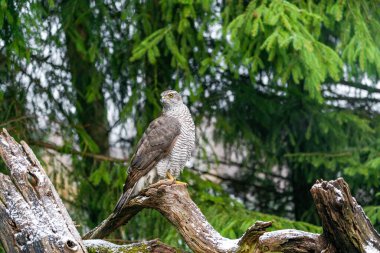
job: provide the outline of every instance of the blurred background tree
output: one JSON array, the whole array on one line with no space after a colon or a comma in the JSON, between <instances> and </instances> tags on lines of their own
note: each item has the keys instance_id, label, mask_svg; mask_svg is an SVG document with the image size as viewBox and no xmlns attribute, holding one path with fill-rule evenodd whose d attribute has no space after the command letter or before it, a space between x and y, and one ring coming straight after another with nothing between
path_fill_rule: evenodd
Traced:
<instances>
[{"instance_id":1,"label":"blurred background tree","mask_svg":"<svg viewBox=\"0 0 380 253\"><path fill-rule=\"evenodd\" d=\"M197 0L128 1L28 0L22 1L0 0L0 125L17 138L26 140L46 163L49 172L72 214L84 231L94 226L109 214L121 193L129 155L150 121L160 114L159 93L169 87L181 91L196 120L199 143L194 160L183 177L190 182L191 194L214 226L226 236L237 237L256 219L278 220L277 228L294 227L317 232L317 227L300 222L291 222L268 214L319 224L309 192L311 186L318 178L331 179L343 176L349 183L360 204L364 206L372 222L380 229L380 142L379 136L380 13L378 0L306 1L227 1ZM175 231L154 211L144 211L115 237L132 240L160 237L167 243L185 247ZM266 215L247 210L261 211Z\"/></svg>"}]
</instances>

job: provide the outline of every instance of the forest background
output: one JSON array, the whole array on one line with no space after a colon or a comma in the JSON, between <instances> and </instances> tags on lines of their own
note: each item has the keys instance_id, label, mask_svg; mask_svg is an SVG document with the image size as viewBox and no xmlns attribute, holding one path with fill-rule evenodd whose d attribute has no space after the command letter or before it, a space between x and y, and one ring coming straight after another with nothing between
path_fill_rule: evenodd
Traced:
<instances>
[{"instance_id":1,"label":"forest background","mask_svg":"<svg viewBox=\"0 0 380 253\"><path fill-rule=\"evenodd\" d=\"M0 0L0 127L5 128L18 140L24 139L39 156L81 232L90 230L110 213L121 193L130 155L149 122L160 114L160 93L169 88L180 90L190 108L197 126L197 150L180 180L188 182L191 195L213 226L225 236L235 238L243 233L254 220L275 220L273 229L290 228L319 232L319 221L309 191L316 179L332 179L343 177L375 226L380 230L380 83L380 1L348 0L293 1L173 0L124 1L46 0ZM145 210L110 238L128 241L158 238L168 244L186 249L183 240L171 225L156 211Z\"/></svg>"}]
</instances>

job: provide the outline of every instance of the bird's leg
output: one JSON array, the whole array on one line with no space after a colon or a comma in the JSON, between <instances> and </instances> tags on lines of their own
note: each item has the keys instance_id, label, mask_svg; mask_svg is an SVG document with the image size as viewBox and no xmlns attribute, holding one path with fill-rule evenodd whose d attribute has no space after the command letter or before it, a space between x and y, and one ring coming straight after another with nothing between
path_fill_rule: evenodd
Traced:
<instances>
[{"instance_id":1,"label":"bird's leg","mask_svg":"<svg viewBox=\"0 0 380 253\"><path fill-rule=\"evenodd\" d=\"M176 180L171 174L169 170L166 172L166 174L167 178L176 184L184 185L187 186L187 183L179 181Z\"/></svg>"},{"instance_id":2,"label":"bird's leg","mask_svg":"<svg viewBox=\"0 0 380 253\"><path fill-rule=\"evenodd\" d=\"M167 178L172 181L173 181L174 183L175 179L171 174L169 170L167 170L166 173Z\"/></svg>"}]
</instances>

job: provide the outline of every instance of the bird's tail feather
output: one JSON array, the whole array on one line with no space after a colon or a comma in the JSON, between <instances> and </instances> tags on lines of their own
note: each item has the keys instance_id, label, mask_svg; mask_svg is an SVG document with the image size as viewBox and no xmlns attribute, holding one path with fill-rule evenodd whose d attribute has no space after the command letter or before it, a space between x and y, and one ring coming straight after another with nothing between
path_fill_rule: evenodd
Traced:
<instances>
[{"instance_id":1,"label":"bird's tail feather","mask_svg":"<svg viewBox=\"0 0 380 253\"><path fill-rule=\"evenodd\" d=\"M131 196L133 191L135 187L135 184L134 186L126 190L119 199L114 210L114 214L115 213L121 210L122 206L129 201L132 196Z\"/></svg>"}]
</instances>

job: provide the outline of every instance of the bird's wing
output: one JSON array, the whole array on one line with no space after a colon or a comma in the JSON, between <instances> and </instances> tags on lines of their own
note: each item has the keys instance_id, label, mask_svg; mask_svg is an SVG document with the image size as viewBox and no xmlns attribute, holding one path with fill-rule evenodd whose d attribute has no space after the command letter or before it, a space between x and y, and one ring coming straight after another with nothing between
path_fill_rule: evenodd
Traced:
<instances>
[{"instance_id":1,"label":"bird's wing","mask_svg":"<svg viewBox=\"0 0 380 253\"><path fill-rule=\"evenodd\" d=\"M178 135L180 134L180 124L178 120L172 117L163 115L151 122L138 144L137 149L132 159L128 172L128 176L124 188L124 192L133 187L140 178L145 175L164 157L168 155L174 144Z\"/></svg>"}]
</instances>

